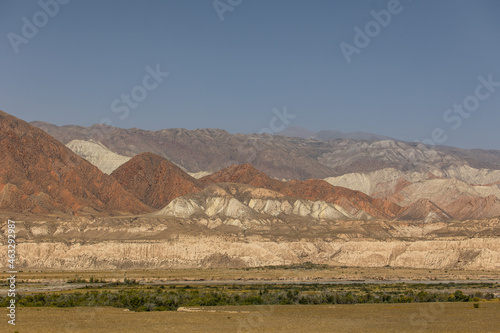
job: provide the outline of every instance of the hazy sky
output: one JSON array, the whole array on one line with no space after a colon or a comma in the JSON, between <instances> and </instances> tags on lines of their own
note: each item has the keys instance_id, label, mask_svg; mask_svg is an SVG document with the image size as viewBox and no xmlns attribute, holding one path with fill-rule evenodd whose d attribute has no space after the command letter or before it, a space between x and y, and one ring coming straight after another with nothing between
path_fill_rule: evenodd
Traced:
<instances>
[{"instance_id":1,"label":"hazy sky","mask_svg":"<svg viewBox=\"0 0 500 333\"><path fill-rule=\"evenodd\" d=\"M51 0L31 1L3 0L0 4L0 109L28 121L41 120L61 125L66 124L90 125L105 120L115 126L125 128L135 127L155 130L163 128L221 128L233 132L260 132L263 128L280 129L282 124L273 111L286 111L297 117L287 119L287 125L305 127L312 130L328 129L372 132L410 141L432 139L451 146L500 149L500 2L496 0L485 1L387 0L354 1L312 0L205 0L149 1L73 0L64 5Z\"/></svg>"}]
</instances>

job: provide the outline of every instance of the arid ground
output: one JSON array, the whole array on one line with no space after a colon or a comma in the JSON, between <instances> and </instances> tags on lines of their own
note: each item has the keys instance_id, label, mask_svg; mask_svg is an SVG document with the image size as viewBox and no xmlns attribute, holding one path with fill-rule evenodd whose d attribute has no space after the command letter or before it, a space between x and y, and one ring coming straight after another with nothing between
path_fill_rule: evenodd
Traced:
<instances>
[{"instance_id":1,"label":"arid ground","mask_svg":"<svg viewBox=\"0 0 500 333\"><path fill-rule=\"evenodd\" d=\"M500 302L484 302L477 309L470 303L379 304L296 306L250 306L195 308L190 311L141 312L137 313L115 308L21 308L18 312L17 326L13 327L4 320L0 321L0 331L8 333L19 332L79 332L83 333L112 332L272 332L425 332L500 332ZM0 314L3 319L7 310L0 308Z\"/></svg>"},{"instance_id":2,"label":"arid ground","mask_svg":"<svg viewBox=\"0 0 500 333\"><path fill-rule=\"evenodd\" d=\"M218 306L195 306L181 307L175 311L135 312L125 308L99 307L17 307L15 328L7 323L6 307L0 308L0 332L132 332L365 332L500 332L500 301L496 298L488 301L373 304L274 305ZM277 285L294 284L299 288L312 283L320 287L325 283L344 283L337 289L350 288L354 290L374 290L390 288L393 283L395 289L418 282L432 284L435 291L437 283L453 281L457 283L441 287L450 294L459 288L466 293L483 292L493 292L498 298L498 271L420 270L385 268L353 268L314 266L301 266L256 268L248 269L193 269L152 271L142 270L120 271L84 271L72 272L50 271L25 271L19 273L18 291L24 294L86 292L90 290L108 290L114 292L121 289L150 291L164 284L165 290L173 290L190 285L195 289L224 288L208 285L249 285L240 287L240 292L252 291L256 285ZM100 283L87 283L91 280L118 281L125 278L136 280L141 283L134 286L105 286ZM6 285L0 288L1 296L6 294ZM475 286L473 281L480 281ZM477 309L473 303L479 304Z\"/></svg>"}]
</instances>

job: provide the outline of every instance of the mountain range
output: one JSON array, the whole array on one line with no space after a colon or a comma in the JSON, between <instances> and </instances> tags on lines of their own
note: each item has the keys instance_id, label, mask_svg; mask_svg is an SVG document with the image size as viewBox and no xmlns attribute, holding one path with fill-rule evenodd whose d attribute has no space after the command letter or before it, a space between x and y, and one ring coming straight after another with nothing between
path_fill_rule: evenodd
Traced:
<instances>
[{"instance_id":1,"label":"mountain range","mask_svg":"<svg viewBox=\"0 0 500 333\"><path fill-rule=\"evenodd\" d=\"M233 134L220 130L209 129L197 130L171 129L152 132L136 129L121 129L103 125L95 125L89 128L76 126L57 126L40 122L28 123L2 112L0 122L2 131L0 136L2 172L0 176L0 210L40 214L54 213L87 214L157 214L174 217L191 216L217 216L221 218L276 216L281 218L408 220L428 222L500 217L500 153L496 151L463 150L449 147L427 147L421 144L382 139L377 141L338 139L326 141L291 137L250 134ZM260 168L252 163L239 162L253 160Z\"/></svg>"},{"instance_id":2,"label":"mountain range","mask_svg":"<svg viewBox=\"0 0 500 333\"><path fill-rule=\"evenodd\" d=\"M36 122L46 131L0 111L0 215L16 220L16 234L19 239L19 268L94 269L145 269L206 267L221 257L226 257L224 267L249 267L310 262L337 266L480 269L498 270L499 255L500 175L497 151L464 150L447 147L431 147L391 140L374 141L343 139L325 141L281 136L232 134L214 129L194 130L172 129L153 132L136 129L121 129L100 125L90 127L58 126ZM260 168L248 161L259 163Z\"/></svg>"},{"instance_id":3,"label":"mountain range","mask_svg":"<svg viewBox=\"0 0 500 333\"><path fill-rule=\"evenodd\" d=\"M0 111L0 163L2 167L0 171L0 209L9 211L28 212L38 214L59 212L72 214L78 212L114 214L137 214L149 212L151 209L122 188L116 179L101 172L98 168L76 154L45 132L15 117Z\"/></svg>"},{"instance_id":4,"label":"mountain range","mask_svg":"<svg viewBox=\"0 0 500 333\"><path fill-rule=\"evenodd\" d=\"M334 130L324 130L316 132L300 127L291 126L275 134L288 137L296 137L306 139L316 139L324 141L339 139L347 139L358 140L373 141L392 140L396 140L390 137L376 134L372 133L362 132L345 132Z\"/></svg>"},{"instance_id":5,"label":"mountain range","mask_svg":"<svg viewBox=\"0 0 500 333\"><path fill-rule=\"evenodd\" d=\"M432 173L439 177L453 177L472 183L480 184L493 179L500 180L495 176L488 178L486 174L493 170L500 170L500 150L462 149L443 146L427 146L420 143L411 143L392 140L373 141L346 139L338 139L326 141L265 134L231 134L223 130L215 129L199 129L190 131L185 129L165 129L157 131L151 131L136 129L123 129L100 124L89 127L73 126L58 126L42 122L32 122L33 125L42 129L62 143L67 144L74 140L89 142L99 142L112 152L129 158L144 152L151 152L163 157L190 173L212 173L235 164L250 164L273 178L305 180L312 178L319 179L339 176L350 173L366 173L391 168L404 172Z\"/></svg>"}]
</instances>

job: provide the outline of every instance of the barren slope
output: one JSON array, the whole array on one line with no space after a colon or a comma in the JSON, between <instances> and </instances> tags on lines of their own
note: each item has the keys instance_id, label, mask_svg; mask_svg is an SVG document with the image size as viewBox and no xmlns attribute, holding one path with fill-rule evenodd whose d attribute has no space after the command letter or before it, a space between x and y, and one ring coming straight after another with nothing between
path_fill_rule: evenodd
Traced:
<instances>
[{"instance_id":1,"label":"barren slope","mask_svg":"<svg viewBox=\"0 0 500 333\"><path fill-rule=\"evenodd\" d=\"M321 201L313 201L288 197L276 192L243 184L227 183L218 183L207 186L203 191L174 199L170 204L158 212L154 213L155 216L171 216L187 218L194 216L199 217L203 216L212 218L217 217L223 219L239 219L239 221L231 221L232 224L249 226L248 221L254 219L264 219L270 216L278 216L282 219L301 218L305 217L315 219L335 220L354 217L338 206ZM370 216L364 212L364 216Z\"/></svg>"},{"instance_id":2,"label":"barren slope","mask_svg":"<svg viewBox=\"0 0 500 333\"><path fill-rule=\"evenodd\" d=\"M66 145L66 146L78 155L85 159L91 163L96 166L103 172L107 174L110 174L121 165L125 163L130 160L130 157L119 155L111 151L99 142L93 141L73 140Z\"/></svg>"},{"instance_id":3,"label":"barren slope","mask_svg":"<svg viewBox=\"0 0 500 333\"><path fill-rule=\"evenodd\" d=\"M75 154L61 143L43 131L15 117L0 111L0 163L2 167L0 171L0 209L5 211L41 213L58 212L73 213L80 212L114 214L119 213L131 213L136 214L148 212L149 208L124 190L120 184L110 176L104 174L96 167Z\"/></svg>"},{"instance_id":4,"label":"barren slope","mask_svg":"<svg viewBox=\"0 0 500 333\"><path fill-rule=\"evenodd\" d=\"M200 179L200 183L205 185L214 183L225 182L248 184L257 187L261 187L281 193L287 196L299 197L311 201L323 201L338 205L354 216L362 217L364 212L376 218L392 218L399 212L400 207L395 204L390 202L372 198L360 192L333 186L322 180L292 181L284 182L271 178L248 164L244 165L232 166Z\"/></svg>"},{"instance_id":5,"label":"barren slope","mask_svg":"<svg viewBox=\"0 0 500 333\"><path fill-rule=\"evenodd\" d=\"M146 204L157 209L162 208L175 198L186 194L200 191L202 188L198 184L198 180L192 177L175 165L162 157L151 153L143 153L134 157L129 161L117 168L111 175L127 190L140 200Z\"/></svg>"}]
</instances>

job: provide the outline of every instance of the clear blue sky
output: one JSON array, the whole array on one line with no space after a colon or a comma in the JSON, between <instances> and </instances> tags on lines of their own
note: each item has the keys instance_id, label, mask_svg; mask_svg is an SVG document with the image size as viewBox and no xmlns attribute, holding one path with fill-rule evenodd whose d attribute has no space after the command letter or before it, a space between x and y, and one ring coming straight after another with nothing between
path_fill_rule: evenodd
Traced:
<instances>
[{"instance_id":1,"label":"clear blue sky","mask_svg":"<svg viewBox=\"0 0 500 333\"><path fill-rule=\"evenodd\" d=\"M483 99L467 119L454 112L447 115L461 118L461 125L457 120L445 122L442 117L447 109L475 94L479 75L500 83L500 2L496 0L401 0L397 14L392 14L390 23L376 31L366 47L359 49L348 64L339 45L343 42L354 46L355 26L365 30L367 24L374 29L372 11L386 10L392 1L384 0L357 1L303 0L245 0L224 13L222 22L211 0L144 1L116 0L91 1L75 0L61 6L53 18L38 11L42 10L37 1L4 0L0 4L0 109L28 121L41 120L61 125L65 124L92 125L107 117L114 126L125 128L135 127L154 130L165 128L221 128L233 133L257 132L268 126L274 115L272 109L287 107L288 112L297 116L289 124L315 130L328 129L372 132L410 141L428 139L435 128L441 128L447 137L443 144L460 147L500 149L500 86L485 99L486 90L480 89ZM130 94L134 86L139 96L148 65L154 69L158 63L161 71L171 73L121 120L124 112L114 113L111 104L118 99L115 109L125 105L120 99L122 94ZM11 33L23 38L23 16L32 24L36 19L41 26L36 34L17 44L18 54L14 50ZM220 0L220 2L237 4L239 0ZM148 81L150 88L156 82Z\"/></svg>"}]
</instances>

